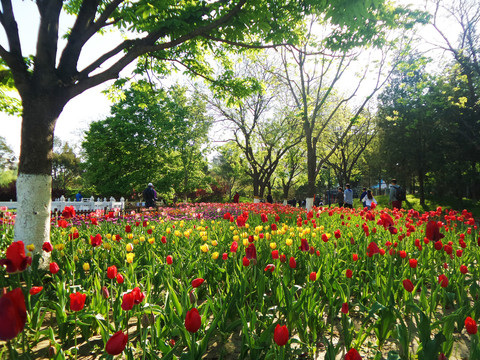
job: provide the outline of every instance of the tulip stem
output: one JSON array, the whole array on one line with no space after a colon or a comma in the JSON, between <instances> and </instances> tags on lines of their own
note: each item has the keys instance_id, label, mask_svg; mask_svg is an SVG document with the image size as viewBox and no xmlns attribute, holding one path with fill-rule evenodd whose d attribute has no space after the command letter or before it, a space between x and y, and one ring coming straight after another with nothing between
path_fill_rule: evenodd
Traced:
<instances>
[{"instance_id":1,"label":"tulip stem","mask_svg":"<svg viewBox=\"0 0 480 360\"><path fill-rule=\"evenodd\" d=\"M191 359L194 360L196 359L196 334L194 333L192 333L191 352Z\"/></svg>"},{"instance_id":2,"label":"tulip stem","mask_svg":"<svg viewBox=\"0 0 480 360\"><path fill-rule=\"evenodd\" d=\"M8 342L7 340L7 344L10 354L10 359L17 359L16 353L13 348L10 339Z\"/></svg>"},{"instance_id":3,"label":"tulip stem","mask_svg":"<svg viewBox=\"0 0 480 360\"><path fill-rule=\"evenodd\" d=\"M74 338L75 348L75 360L77 359L78 350L77 345L77 336L76 332L77 328L77 314L75 310L74 315L74 319L75 323L74 334L75 340Z\"/></svg>"}]
</instances>

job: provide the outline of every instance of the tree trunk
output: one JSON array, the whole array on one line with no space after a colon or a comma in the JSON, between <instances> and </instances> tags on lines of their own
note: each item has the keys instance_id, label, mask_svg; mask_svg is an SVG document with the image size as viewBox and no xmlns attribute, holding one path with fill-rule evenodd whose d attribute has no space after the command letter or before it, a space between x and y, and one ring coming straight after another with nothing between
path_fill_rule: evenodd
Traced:
<instances>
[{"instance_id":1,"label":"tree trunk","mask_svg":"<svg viewBox=\"0 0 480 360\"><path fill-rule=\"evenodd\" d=\"M316 169L316 152L314 148L309 144L307 146L307 176L308 180L307 193L307 198L313 198L316 192L316 174L317 176Z\"/></svg>"},{"instance_id":2,"label":"tree trunk","mask_svg":"<svg viewBox=\"0 0 480 360\"><path fill-rule=\"evenodd\" d=\"M43 243L50 240L50 217L51 207L53 140L55 123L65 103L62 99L50 94L55 93L44 88L41 95L23 96L23 111L21 139L21 147L17 185L17 195L18 207L15 225L15 241L22 240L26 245L33 244L37 252L41 251Z\"/></svg>"}]
</instances>

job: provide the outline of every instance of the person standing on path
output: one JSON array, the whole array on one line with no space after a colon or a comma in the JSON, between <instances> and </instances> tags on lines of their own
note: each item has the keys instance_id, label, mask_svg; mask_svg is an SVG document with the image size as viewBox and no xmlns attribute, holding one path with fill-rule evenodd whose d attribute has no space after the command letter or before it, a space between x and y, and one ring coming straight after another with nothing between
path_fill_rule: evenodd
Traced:
<instances>
[{"instance_id":1,"label":"person standing on path","mask_svg":"<svg viewBox=\"0 0 480 360\"><path fill-rule=\"evenodd\" d=\"M361 193L360 200L361 198L363 208L367 207L366 201L363 201L364 198L367 194L367 189L365 186L363 189L362 195Z\"/></svg>"},{"instance_id":2,"label":"person standing on path","mask_svg":"<svg viewBox=\"0 0 480 360\"><path fill-rule=\"evenodd\" d=\"M156 193L154 189L153 188L153 184L151 183L149 183L147 187L143 192L143 196L145 203L146 208L155 207L155 203L156 197L155 198Z\"/></svg>"},{"instance_id":3,"label":"person standing on path","mask_svg":"<svg viewBox=\"0 0 480 360\"><path fill-rule=\"evenodd\" d=\"M346 188L344 192L344 207L347 208L353 208L353 191L350 187L350 185L348 182L346 185Z\"/></svg>"},{"instance_id":4,"label":"person standing on path","mask_svg":"<svg viewBox=\"0 0 480 360\"><path fill-rule=\"evenodd\" d=\"M397 185L397 180L392 178L391 182L389 194L389 201L392 205L393 210L394 209L401 209L402 205L402 201L399 198L399 191L400 187L401 186Z\"/></svg>"},{"instance_id":5,"label":"person standing on path","mask_svg":"<svg viewBox=\"0 0 480 360\"><path fill-rule=\"evenodd\" d=\"M343 207L344 201L344 197L343 188L341 187L339 187L338 190L336 197L336 202L338 203L338 207Z\"/></svg>"}]
</instances>

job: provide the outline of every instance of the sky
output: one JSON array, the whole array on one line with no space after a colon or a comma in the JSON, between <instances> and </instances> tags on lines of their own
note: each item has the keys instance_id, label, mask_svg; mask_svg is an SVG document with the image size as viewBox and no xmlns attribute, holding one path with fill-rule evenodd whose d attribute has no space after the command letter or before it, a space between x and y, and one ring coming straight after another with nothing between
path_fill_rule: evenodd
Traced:
<instances>
[{"instance_id":1,"label":"sky","mask_svg":"<svg viewBox=\"0 0 480 360\"><path fill-rule=\"evenodd\" d=\"M63 141L67 141L78 149L81 143L84 131L88 129L89 124L93 121L105 118L109 113L111 103L102 92L109 87L110 82L98 86L83 93L69 101L57 121L54 135ZM36 36L38 25L38 12L34 1L13 1L24 55L34 53ZM20 152L20 139L21 117L15 117L0 113L0 136L6 138L8 144L18 157ZM86 65L88 60L96 58L97 49L101 49L101 53L117 44L121 39L118 34L108 33L103 36L94 36L84 49L79 64L79 69ZM73 23L73 18L62 14L60 25L60 34L64 33ZM0 44L7 48L4 30L0 26ZM425 38L431 38L435 35L430 27L423 30ZM413 3L417 6L421 5L423 1L396 0L403 4ZM60 44L59 53L63 50Z\"/></svg>"}]
</instances>

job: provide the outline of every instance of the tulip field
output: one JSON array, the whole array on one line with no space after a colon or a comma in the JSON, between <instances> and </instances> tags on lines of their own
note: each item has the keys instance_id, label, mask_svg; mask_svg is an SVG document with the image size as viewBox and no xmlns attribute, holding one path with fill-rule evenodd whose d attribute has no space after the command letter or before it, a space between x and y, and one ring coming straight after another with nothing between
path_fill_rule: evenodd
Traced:
<instances>
[{"instance_id":1,"label":"tulip field","mask_svg":"<svg viewBox=\"0 0 480 360\"><path fill-rule=\"evenodd\" d=\"M414 210L315 208L311 211L274 204L197 204L140 212L99 212L79 216L71 207L51 218L51 239L40 248L13 241L14 216L5 209L0 212L0 353L0 359L277 359L420 359L480 359L477 323L480 316L480 237L475 220L467 210L459 212L442 208L421 214Z\"/></svg>"}]
</instances>

